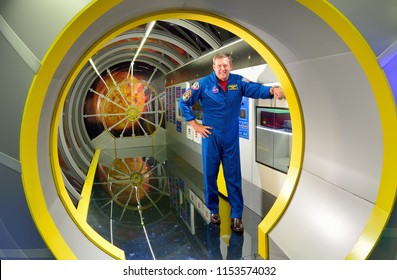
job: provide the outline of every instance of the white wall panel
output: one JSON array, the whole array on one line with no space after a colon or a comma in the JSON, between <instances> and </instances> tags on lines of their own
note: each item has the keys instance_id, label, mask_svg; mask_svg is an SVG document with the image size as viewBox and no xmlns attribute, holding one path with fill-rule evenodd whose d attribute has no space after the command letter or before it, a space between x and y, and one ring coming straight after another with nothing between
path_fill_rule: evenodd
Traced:
<instances>
[{"instance_id":1,"label":"white wall panel","mask_svg":"<svg viewBox=\"0 0 397 280\"><path fill-rule=\"evenodd\" d=\"M372 210L373 204L341 189L318 177L308 172L303 171L294 198L288 208L286 214L269 236L282 250L290 259L325 259L329 260L338 259L343 259L351 249L367 222L368 217Z\"/></svg>"},{"instance_id":2,"label":"white wall panel","mask_svg":"<svg viewBox=\"0 0 397 280\"><path fill-rule=\"evenodd\" d=\"M378 191L383 155L382 134L377 106L375 99L367 81L357 62L351 53L347 53L333 56L299 62L288 66L298 90L304 114L306 139L303 169L331 183L374 203Z\"/></svg>"}]
</instances>

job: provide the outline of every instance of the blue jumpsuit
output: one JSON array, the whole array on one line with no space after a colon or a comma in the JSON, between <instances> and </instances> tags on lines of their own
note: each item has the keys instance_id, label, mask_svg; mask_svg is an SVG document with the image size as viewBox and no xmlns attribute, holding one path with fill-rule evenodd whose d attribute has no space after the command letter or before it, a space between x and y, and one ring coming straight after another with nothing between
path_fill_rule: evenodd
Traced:
<instances>
[{"instance_id":1,"label":"blue jumpsuit","mask_svg":"<svg viewBox=\"0 0 397 280\"><path fill-rule=\"evenodd\" d=\"M270 87L249 81L240 75L230 73L225 92L218 82L214 71L212 74L201 79L192 85L183 95L179 100L179 108L186 122L196 119L196 117L191 108L197 100L199 101L203 111L202 125L212 127L210 136L206 138L202 138L202 155L204 178L204 186L205 202L211 214L219 212L219 205L217 179L220 163L222 162L228 197L231 208L230 218L242 218L243 208L242 181L240 161L239 140L239 120L241 104L243 96L253 98L270 98Z\"/></svg>"}]
</instances>

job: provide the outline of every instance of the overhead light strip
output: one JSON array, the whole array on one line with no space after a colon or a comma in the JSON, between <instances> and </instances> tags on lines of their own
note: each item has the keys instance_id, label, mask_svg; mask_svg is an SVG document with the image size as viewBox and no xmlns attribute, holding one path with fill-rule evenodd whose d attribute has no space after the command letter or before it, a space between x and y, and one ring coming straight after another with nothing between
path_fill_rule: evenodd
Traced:
<instances>
[{"instance_id":1,"label":"overhead light strip","mask_svg":"<svg viewBox=\"0 0 397 280\"><path fill-rule=\"evenodd\" d=\"M146 27L145 34L134 56L132 61L131 62L129 70L129 74L132 78L133 74L133 69L134 63L138 56L147 39L153 28L156 22L157 21L151 21Z\"/></svg>"},{"instance_id":2,"label":"overhead light strip","mask_svg":"<svg viewBox=\"0 0 397 280\"><path fill-rule=\"evenodd\" d=\"M97 75L102 81L108 90L109 90L109 88L99 72L92 59L91 57L89 60L89 61L92 67L96 73Z\"/></svg>"}]
</instances>

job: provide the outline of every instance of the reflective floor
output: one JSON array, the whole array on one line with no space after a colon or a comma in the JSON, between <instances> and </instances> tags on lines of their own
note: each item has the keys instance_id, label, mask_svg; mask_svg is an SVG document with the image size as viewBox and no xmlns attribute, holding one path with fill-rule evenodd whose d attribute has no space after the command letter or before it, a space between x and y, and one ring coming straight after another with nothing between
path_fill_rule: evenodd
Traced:
<instances>
[{"instance_id":1,"label":"reflective floor","mask_svg":"<svg viewBox=\"0 0 397 280\"><path fill-rule=\"evenodd\" d=\"M101 155L94 184L88 216L88 223L103 237L124 251L127 260L178 260L239 259L245 260L260 259L258 255L257 228L262 218L245 206L243 218L245 226L245 233L234 233L230 227L230 207L226 197L220 196L220 212L222 221L220 225L209 224L209 213L203 202L203 184L202 174L196 169L180 158L168 160L166 151L161 149L157 151L119 151L117 156L107 153Z\"/></svg>"}]
</instances>

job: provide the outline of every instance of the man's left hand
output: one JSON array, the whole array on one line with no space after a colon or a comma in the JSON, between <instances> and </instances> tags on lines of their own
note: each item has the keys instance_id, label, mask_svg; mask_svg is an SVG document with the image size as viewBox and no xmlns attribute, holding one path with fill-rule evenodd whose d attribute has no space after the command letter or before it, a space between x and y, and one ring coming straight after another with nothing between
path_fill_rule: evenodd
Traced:
<instances>
[{"instance_id":1,"label":"man's left hand","mask_svg":"<svg viewBox=\"0 0 397 280\"><path fill-rule=\"evenodd\" d=\"M272 92L274 97L280 100L283 99L285 99L285 95L283 89L280 87L273 87Z\"/></svg>"}]
</instances>

